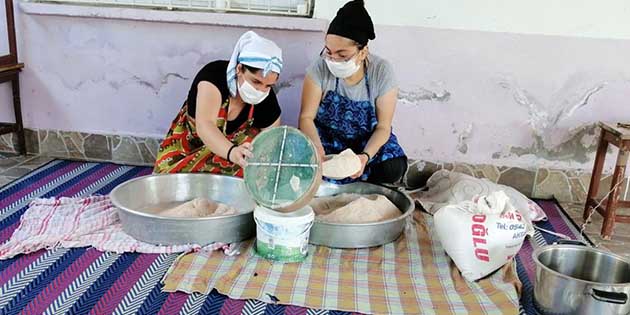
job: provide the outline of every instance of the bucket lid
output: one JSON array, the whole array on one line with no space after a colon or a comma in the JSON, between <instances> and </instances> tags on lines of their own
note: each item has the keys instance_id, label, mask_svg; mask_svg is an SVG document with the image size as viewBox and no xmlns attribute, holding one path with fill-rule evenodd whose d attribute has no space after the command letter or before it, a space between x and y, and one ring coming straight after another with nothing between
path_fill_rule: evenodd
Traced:
<instances>
[{"instance_id":1,"label":"bucket lid","mask_svg":"<svg viewBox=\"0 0 630 315\"><path fill-rule=\"evenodd\" d=\"M244 180L246 188L253 199L261 206L274 210L284 212L294 211L307 205L313 197L321 182L321 162L314 145L305 135L296 128L284 126L267 129L256 136L252 144L253 148L253 157L248 160L248 164L244 170Z\"/></svg>"},{"instance_id":2,"label":"bucket lid","mask_svg":"<svg viewBox=\"0 0 630 315\"><path fill-rule=\"evenodd\" d=\"M314 220L315 216L313 209L309 206L303 207L295 211L291 212L284 213L268 209L264 207L257 206L254 211L254 217L258 220L269 223L276 224L292 224L296 225L303 224L310 224Z\"/></svg>"}]
</instances>

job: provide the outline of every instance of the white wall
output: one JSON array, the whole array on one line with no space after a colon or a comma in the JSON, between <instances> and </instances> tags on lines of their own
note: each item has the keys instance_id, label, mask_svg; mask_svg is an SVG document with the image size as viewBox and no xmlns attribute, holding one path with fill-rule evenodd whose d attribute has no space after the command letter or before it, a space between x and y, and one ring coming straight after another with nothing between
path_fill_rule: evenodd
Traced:
<instances>
[{"instance_id":1,"label":"white wall","mask_svg":"<svg viewBox=\"0 0 630 315\"><path fill-rule=\"evenodd\" d=\"M596 139L593 127L598 120L617 121L630 120L630 63L624 61L630 53L630 1L541 0L519 1L487 0L398 0L392 1L366 0L366 6L376 26L377 39L369 45L372 51L394 62L401 89L394 127L410 156L435 161L461 161L530 167L538 165L563 168L590 168ZM347 0L315 1L314 17L330 20Z\"/></svg>"},{"instance_id":2,"label":"white wall","mask_svg":"<svg viewBox=\"0 0 630 315\"><path fill-rule=\"evenodd\" d=\"M139 136L163 137L185 99L194 76L206 63L220 59L229 60L234 45L246 28L170 23L32 15L21 13L21 58L27 66L22 75L22 92L25 125L30 128L73 130L97 133L131 134ZM321 39L321 34L313 32L259 30L258 33L275 41L285 50L285 66L279 82L279 99L283 107L283 117L286 123L295 125L304 70L316 55L311 53L310 44Z\"/></svg>"},{"instance_id":3,"label":"white wall","mask_svg":"<svg viewBox=\"0 0 630 315\"><path fill-rule=\"evenodd\" d=\"M387 59L393 64L400 83L400 95L393 128L410 157L432 161L483 163L523 167L590 168L596 139L593 126L599 120L630 121L630 40L614 38L588 38L584 36L557 36L473 30L444 29L431 27L384 25L387 15L380 16L381 8L371 6L380 2L368 0L368 6L375 16L377 39L370 44L371 51ZM211 60L228 57L237 38L246 28L89 18L31 15L18 11L20 59L27 64L21 80L25 125L30 128L55 129L100 133L163 136L185 97L191 81L199 67ZM256 29L262 34L276 41L284 50L286 68L281 77L280 101L285 123L295 125L299 111L301 83L309 63L316 58L323 44L323 32ZM0 119L9 117L8 105L0 108ZM526 19L515 18L514 30L526 24ZM476 28L490 27L477 22ZM547 27L544 32L551 33L553 27Z\"/></svg>"},{"instance_id":4,"label":"white wall","mask_svg":"<svg viewBox=\"0 0 630 315\"><path fill-rule=\"evenodd\" d=\"M11 88L10 83L4 83L0 85L0 120L4 122L14 122L14 117L12 103ZM6 16L4 12L6 12L5 3L4 1L0 1L0 56L9 54L9 46L7 28Z\"/></svg>"},{"instance_id":5,"label":"white wall","mask_svg":"<svg viewBox=\"0 0 630 315\"><path fill-rule=\"evenodd\" d=\"M0 56L9 54L9 47L7 27L6 18L4 12L6 12L5 3L4 1L0 1Z\"/></svg>"},{"instance_id":6,"label":"white wall","mask_svg":"<svg viewBox=\"0 0 630 315\"><path fill-rule=\"evenodd\" d=\"M376 29L378 38L370 45L371 51L387 58L394 64L400 87L399 100L394 121L394 128L409 156L432 161L486 163L530 168L540 166L559 168L591 168L597 139L594 126L599 121L630 121L630 63L626 62L626 57L630 52L630 40L616 40L422 28L418 27L380 26Z\"/></svg>"},{"instance_id":7,"label":"white wall","mask_svg":"<svg viewBox=\"0 0 630 315\"><path fill-rule=\"evenodd\" d=\"M602 1L588 0L471 0L366 0L366 6L375 24L405 26L417 26L435 28L533 34L624 39L630 39L630 0L606 0ZM333 17L346 0L315 0L315 17L329 19Z\"/></svg>"}]
</instances>

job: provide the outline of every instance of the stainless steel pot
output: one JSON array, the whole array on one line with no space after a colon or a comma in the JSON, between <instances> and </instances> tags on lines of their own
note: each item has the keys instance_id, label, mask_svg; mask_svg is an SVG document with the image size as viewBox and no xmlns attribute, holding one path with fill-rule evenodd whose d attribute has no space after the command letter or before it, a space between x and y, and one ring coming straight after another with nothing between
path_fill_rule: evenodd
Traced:
<instances>
[{"instance_id":1,"label":"stainless steel pot","mask_svg":"<svg viewBox=\"0 0 630 315\"><path fill-rule=\"evenodd\" d=\"M578 314L585 315L630 314L630 302L628 298L630 294L630 261L622 257L601 249L577 245L556 244L537 248L533 253L533 259L536 264L536 280L534 292L534 302L539 312L546 315Z\"/></svg>"}]
</instances>

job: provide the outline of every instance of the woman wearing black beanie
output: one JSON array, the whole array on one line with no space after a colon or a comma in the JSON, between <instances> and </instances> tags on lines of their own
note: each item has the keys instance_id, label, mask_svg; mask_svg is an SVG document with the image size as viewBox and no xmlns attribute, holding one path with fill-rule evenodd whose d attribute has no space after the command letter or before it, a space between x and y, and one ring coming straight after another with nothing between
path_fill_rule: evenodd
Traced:
<instances>
[{"instance_id":1,"label":"woman wearing black beanie","mask_svg":"<svg viewBox=\"0 0 630 315\"><path fill-rule=\"evenodd\" d=\"M407 158L396 137L392 132L392 122L398 94L397 84L392 67L389 62L369 52L368 41L375 39L374 26L363 1L354 0L347 3L338 11L336 17L331 21L325 40L325 46L317 60L309 67L304 83L299 125L301 130L311 138L318 147L321 154L337 154L349 148L359 155L363 168L350 178L337 182L344 183L361 180L377 183L394 183L403 176L407 168Z\"/></svg>"}]
</instances>

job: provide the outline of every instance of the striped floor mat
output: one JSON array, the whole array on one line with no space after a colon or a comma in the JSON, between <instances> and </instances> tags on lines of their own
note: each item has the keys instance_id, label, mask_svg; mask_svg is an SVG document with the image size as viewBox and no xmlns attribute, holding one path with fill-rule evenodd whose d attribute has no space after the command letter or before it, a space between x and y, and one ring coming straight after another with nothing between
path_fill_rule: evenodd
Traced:
<instances>
[{"instance_id":1,"label":"striped floor mat","mask_svg":"<svg viewBox=\"0 0 630 315\"><path fill-rule=\"evenodd\" d=\"M177 255L125 254L121 255L100 252L90 248L68 249L59 248L0 261L0 314L208 314L349 314L345 312L308 309L299 307L268 304L253 300L234 300L215 292L208 295L161 292L160 280ZM0 243L5 242L17 227L21 216L32 198L61 196L78 197L94 194L107 194L117 185L132 178L149 174L152 169L145 167L124 166L106 163L90 163L55 160L24 177L0 189ZM535 267L531 258L531 240L541 244L553 242L556 237L538 234L525 244L517 259L518 273L524 287L521 310L521 314L535 314L532 305L532 292ZM541 201L550 221L541 223L541 227L575 237L577 232L573 224L555 202Z\"/></svg>"},{"instance_id":2,"label":"striped floor mat","mask_svg":"<svg viewBox=\"0 0 630 315\"><path fill-rule=\"evenodd\" d=\"M177 255L123 254L103 253L90 248L70 249L60 249L44 251L0 261L0 314L192 314L348 314L343 312L317 310L268 304L252 300L247 301L233 300L214 292L209 295L189 295L181 293L162 293L159 281ZM32 198L62 196L75 197L109 193L116 185L135 177L150 174L151 168L126 166L104 163L87 163L56 160L38 169L21 179L8 185L0 190L0 243L5 242L17 227L21 216Z\"/></svg>"}]
</instances>

